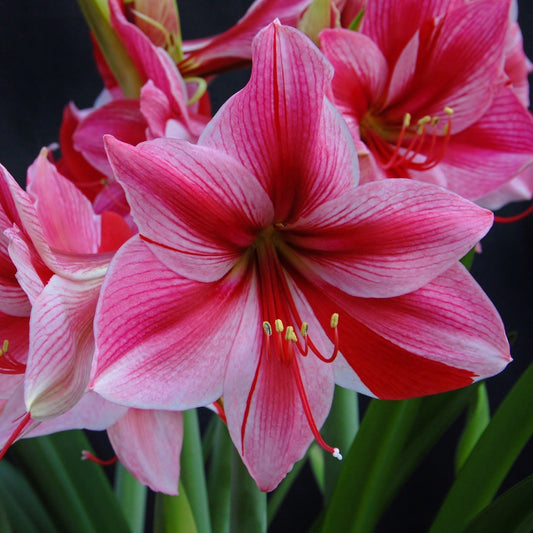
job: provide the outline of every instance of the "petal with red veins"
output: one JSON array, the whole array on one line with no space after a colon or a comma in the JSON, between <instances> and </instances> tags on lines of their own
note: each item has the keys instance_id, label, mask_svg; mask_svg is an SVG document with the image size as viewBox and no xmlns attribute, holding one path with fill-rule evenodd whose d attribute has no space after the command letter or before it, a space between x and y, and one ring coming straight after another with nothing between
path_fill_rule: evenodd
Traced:
<instances>
[{"instance_id":1,"label":"petal with red veins","mask_svg":"<svg viewBox=\"0 0 533 533\"><path fill-rule=\"evenodd\" d=\"M366 387L376 396L383 399L400 399L438 393L468 385L474 381L501 371L510 360L509 349L500 318L489 300L461 265L456 265L418 291L391 299L360 299L351 297L332 287L323 286L318 290L303 279L298 279L298 285L308 299L320 321L328 320L331 312L339 312L339 326L340 348L345 358Z\"/></svg>"},{"instance_id":2,"label":"petal with red veins","mask_svg":"<svg viewBox=\"0 0 533 533\"><path fill-rule=\"evenodd\" d=\"M204 283L182 278L164 266L154 255L143 241L134 237L117 252L105 280L98 308L95 326L97 345L91 387L107 399L133 407L181 410L211 403L221 396L227 357L230 353L247 354L252 350L252 333L242 322L260 324L256 288L246 275L232 274L215 283Z\"/></svg>"},{"instance_id":3,"label":"petal with red veins","mask_svg":"<svg viewBox=\"0 0 533 533\"><path fill-rule=\"evenodd\" d=\"M112 173L106 154L103 141L103 135L110 134L124 142L134 145L147 139L145 134L147 123L139 108L139 100L122 99L120 100L112 101L94 110L79 124L74 133L74 145L77 150L82 153L86 160L100 172L106 176L111 177Z\"/></svg>"},{"instance_id":4,"label":"petal with red veins","mask_svg":"<svg viewBox=\"0 0 533 533\"><path fill-rule=\"evenodd\" d=\"M368 183L345 193L343 197L316 208L312 215L289 228L287 240L293 247L285 256L301 272L309 271L353 296L375 298L398 296L420 288L450 267L471 249L489 229L492 223L493 214L456 195L438 187L407 180L396 179Z\"/></svg>"},{"instance_id":5,"label":"petal with red veins","mask_svg":"<svg viewBox=\"0 0 533 533\"><path fill-rule=\"evenodd\" d=\"M451 137L443 160L440 164L447 179L447 188L467 198L477 199L490 193L509 181L510 177L518 175L524 169L533 163L533 119L529 111L525 110L510 87L502 87L496 95L491 106L480 119L466 130Z\"/></svg>"},{"instance_id":6,"label":"petal with red veins","mask_svg":"<svg viewBox=\"0 0 533 533\"><path fill-rule=\"evenodd\" d=\"M344 114L352 114L360 121L368 109L385 91L389 75L389 68L382 52L374 42L365 35L350 30L340 29L327 29L320 32L320 42L322 51L335 68L335 72L332 85L337 108Z\"/></svg>"},{"instance_id":7,"label":"petal with red veins","mask_svg":"<svg viewBox=\"0 0 533 533\"><path fill-rule=\"evenodd\" d=\"M270 196L275 207L276 221L287 223L299 216L304 208L310 210L331 196L339 195L358 180L358 174L355 150L341 117L326 100L325 95L330 90L331 66L309 39L295 29L272 23L259 34L254 42L253 53L254 62L250 81L244 89L229 99L208 125L199 139L199 144L215 147L226 152L239 161L258 178Z\"/></svg>"},{"instance_id":8,"label":"petal with red veins","mask_svg":"<svg viewBox=\"0 0 533 533\"><path fill-rule=\"evenodd\" d=\"M271 202L259 183L245 168L222 152L172 139L157 139L140 145L135 148L106 137L110 159L118 179L125 188L134 218L142 235L150 244L151 249L166 266L185 276L202 281L218 280L230 270L243 253L244 248L252 244L259 232L272 221L273 215Z\"/></svg>"},{"instance_id":9,"label":"petal with red veins","mask_svg":"<svg viewBox=\"0 0 533 533\"><path fill-rule=\"evenodd\" d=\"M102 278L82 282L68 280L58 276L53 276L33 305L30 323L30 346L25 381L25 402L34 419L44 419L62 414L70 409L80 400L88 384L94 347L93 320Z\"/></svg>"},{"instance_id":10,"label":"petal with red veins","mask_svg":"<svg viewBox=\"0 0 533 533\"><path fill-rule=\"evenodd\" d=\"M183 436L183 413L174 411L146 410L131 409L107 430L110 441L117 456L123 465L142 483L148 486L155 491L173 495L177 494L180 466L180 455Z\"/></svg>"}]
</instances>

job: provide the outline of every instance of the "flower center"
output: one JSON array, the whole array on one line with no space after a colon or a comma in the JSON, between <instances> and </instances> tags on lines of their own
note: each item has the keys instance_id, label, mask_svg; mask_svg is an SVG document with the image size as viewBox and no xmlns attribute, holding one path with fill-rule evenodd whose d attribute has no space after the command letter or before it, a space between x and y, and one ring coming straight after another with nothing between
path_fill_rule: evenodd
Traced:
<instances>
[{"instance_id":1,"label":"flower center","mask_svg":"<svg viewBox=\"0 0 533 533\"><path fill-rule=\"evenodd\" d=\"M329 324L332 329L333 347L332 354L323 355L309 336L309 323L301 321L288 280L286 270L282 265L280 256L290 252L283 240L282 231L288 231L288 226L282 223L276 223L264 231L254 245L260 289L260 295L263 318L262 326L264 334L261 352L247 399L241 430L242 453L244 456L244 436L253 396L259 379L262 363L274 357L283 364L293 375L301 404L313 436L321 447L338 459L342 459L339 449L328 445L322 438L316 425L303 382L297 355L305 357L311 352L325 363L332 363L339 353L338 314L334 313ZM293 325L284 326L284 322L301 324L298 336Z\"/></svg>"},{"instance_id":2,"label":"flower center","mask_svg":"<svg viewBox=\"0 0 533 533\"><path fill-rule=\"evenodd\" d=\"M0 351L0 374L15 375L24 374L26 369L26 365L20 362L13 358L9 352L9 341L4 339L2 347Z\"/></svg>"},{"instance_id":3,"label":"flower center","mask_svg":"<svg viewBox=\"0 0 533 533\"><path fill-rule=\"evenodd\" d=\"M453 109L446 106L443 110L447 118L446 122L441 129L439 117L426 115L413 124L411 113L405 113L400 130L391 131L380 126L378 121L368 116L363 120L361 127L361 136L381 164L382 168L394 177L408 177L407 173L408 169L420 171L432 169L444 158L451 133Z\"/></svg>"}]
</instances>

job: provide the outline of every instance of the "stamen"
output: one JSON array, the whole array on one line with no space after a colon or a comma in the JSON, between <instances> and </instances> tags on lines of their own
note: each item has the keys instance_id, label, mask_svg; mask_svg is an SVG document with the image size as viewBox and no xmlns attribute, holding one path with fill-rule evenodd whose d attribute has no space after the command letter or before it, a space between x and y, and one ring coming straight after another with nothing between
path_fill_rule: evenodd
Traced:
<instances>
[{"instance_id":1,"label":"stamen","mask_svg":"<svg viewBox=\"0 0 533 533\"><path fill-rule=\"evenodd\" d=\"M446 106L442 111L449 117L440 134L438 132L439 117L427 115L419 119L416 123L416 128L408 145L403 147L407 131L411 123L411 115L407 113L404 117L403 123L395 146L391 155L384 165L384 169L406 170L410 169L422 171L435 167L444 157L451 133L451 118L454 112L452 108ZM379 151L384 160L387 156L379 136L373 135L368 137L373 147ZM426 156L424 161L416 161L417 157L422 155ZM438 137L443 139L437 144Z\"/></svg>"},{"instance_id":2,"label":"stamen","mask_svg":"<svg viewBox=\"0 0 533 533\"><path fill-rule=\"evenodd\" d=\"M533 205L531 205L523 212L516 215L506 217L502 216L494 216L494 223L513 223L521 220L533 213Z\"/></svg>"},{"instance_id":3,"label":"stamen","mask_svg":"<svg viewBox=\"0 0 533 533\"><path fill-rule=\"evenodd\" d=\"M268 321L264 321L263 324L263 328L267 336L271 336L272 334L272 328L269 322Z\"/></svg>"},{"instance_id":4,"label":"stamen","mask_svg":"<svg viewBox=\"0 0 533 533\"><path fill-rule=\"evenodd\" d=\"M93 455L93 454L86 450L82 450L81 455L81 460L89 460L103 466L109 466L114 464L118 461L118 457L116 455L110 459L106 460L99 459L99 458Z\"/></svg>"},{"instance_id":5,"label":"stamen","mask_svg":"<svg viewBox=\"0 0 533 533\"><path fill-rule=\"evenodd\" d=\"M283 323L280 319L276 319L275 322L275 328L278 333L282 333L284 329Z\"/></svg>"},{"instance_id":6,"label":"stamen","mask_svg":"<svg viewBox=\"0 0 533 533\"><path fill-rule=\"evenodd\" d=\"M22 418L21 421L9 438L0 451L0 460L2 459L9 448L17 439L32 423L31 415L28 411Z\"/></svg>"},{"instance_id":7,"label":"stamen","mask_svg":"<svg viewBox=\"0 0 533 533\"><path fill-rule=\"evenodd\" d=\"M3 341L2 348L0 351L0 374L15 375L24 374L26 369L26 365L20 362L15 359L8 353L9 349L9 342L7 339Z\"/></svg>"},{"instance_id":8,"label":"stamen","mask_svg":"<svg viewBox=\"0 0 533 533\"><path fill-rule=\"evenodd\" d=\"M326 451L339 460L343 460L339 448L329 446L323 439L319 432L315 422L313 416L307 397L300 373L296 359L294 361L292 367L303 409L312 433L319 445Z\"/></svg>"},{"instance_id":9,"label":"stamen","mask_svg":"<svg viewBox=\"0 0 533 533\"><path fill-rule=\"evenodd\" d=\"M333 340L334 346L333 353L328 357L326 357L320 353L320 352L314 344L309 337L307 333L308 325L306 325L306 332L303 336L305 341L304 350L300 349L301 355L307 355L309 349L322 361L326 363L330 363L334 361L338 355L339 349L339 342L338 327L339 317L338 313L333 313L330 320L330 325L333 330Z\"/></svg>"}]
</instances>

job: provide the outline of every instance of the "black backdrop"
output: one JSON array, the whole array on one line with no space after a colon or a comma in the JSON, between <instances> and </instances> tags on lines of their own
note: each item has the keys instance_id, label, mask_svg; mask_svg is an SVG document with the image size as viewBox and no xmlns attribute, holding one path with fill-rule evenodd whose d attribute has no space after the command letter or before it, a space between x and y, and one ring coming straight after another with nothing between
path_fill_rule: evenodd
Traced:
<instances>
[{"instance_id":1,"label":"black backdrop","mask_svg":"<svg viewBox=\"0 0 533 533\"><path fill-rule=\"evenodd\" d=\"M63 107L71 99L81 108L90 106L101 89L101 83L93 63L88 32L75 0L59 0L44 2L40 0L0 0L0 161L20 182L24 180L26 170L43 146L56 141ZM518 334L512 350L514 361L502 374L487 381L491 403L494 408L533 359L533 217L514 224L495 226L482 243L483 253L475 259L473 274L499 309L507 329ZM381 532L412 532L425 531L452 477L453 446L461 425L456 425L428 458L391 508L380 527ZM226 29L243 14L251 2L247 0L179 0L184 38L194 38ZM305 481L297 485L271 531L305 531L314 517L313 510L318 508L319 498L310 472L304 471ZM215 108L246 82L246 71L220 77L213 86ZM524 35L526 52L533 58L533 8L529 0L521 0L520 5L520 20ZM531 443L512 470L507 486L533 472L533 447ZM520 211L528 204L518 204L504 209L505 215Z\"/></svg>"}]
</instances>

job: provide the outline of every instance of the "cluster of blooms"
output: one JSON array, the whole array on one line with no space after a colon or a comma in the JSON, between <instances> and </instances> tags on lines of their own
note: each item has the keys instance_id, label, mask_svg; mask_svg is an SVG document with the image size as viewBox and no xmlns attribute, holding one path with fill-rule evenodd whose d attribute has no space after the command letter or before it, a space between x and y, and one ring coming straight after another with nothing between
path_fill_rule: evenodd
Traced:
<instances>
[{"instance_id":1,"label":"cluster of blooms","mask_svg":"<svg viewBox=\"0 0 533 533\"><path fill-rule=\"evenodd\" d=\"M71 428L106 429L119 460L141 481L158 491L176 494L184 410L209 406L223 419L244 462L261 490L273 490L314 440L338 458L340 452L322 440L319 430L329 411L335 384L379 398L400 399L455 389L499 372L510 360L508 344L498 312L459 261L488 232L494 217L489 209L532 195L533 123L528 107L528 65L511 0L257 0L235 26L220 36L182 43L174 0L109 0L109 23L134 67L129 87L120 82L104 48L95 53L106 88L93 109L66 108L60 135L60 158L44 148L28 171L26 191L3 168L0 175L1 277L0 439L4 452L16 439ZM205 79L252 62L250 82L211 118Z\"/></svg>"}]
</instances>

